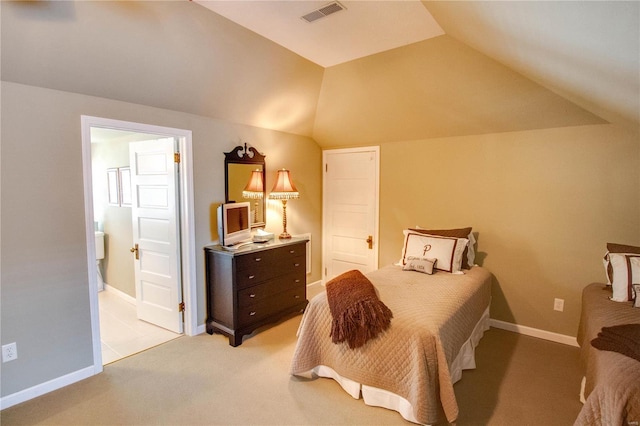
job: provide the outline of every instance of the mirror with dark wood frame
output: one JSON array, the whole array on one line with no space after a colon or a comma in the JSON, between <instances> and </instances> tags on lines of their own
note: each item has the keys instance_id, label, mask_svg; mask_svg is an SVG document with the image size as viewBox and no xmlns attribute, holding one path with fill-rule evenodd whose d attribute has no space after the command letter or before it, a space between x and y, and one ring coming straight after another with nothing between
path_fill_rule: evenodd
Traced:
<instances>
[{"instance_id":1,"label":"mirror with dark wood frame","mask_svg":"<svg viewBox=\"0 0 640 426\"><path fill-rule=\"evenodd\" d=\"M265 210L265 198L266 194L265 189L265 156L261 154L253 147L247 147L246 142L243 146L239 145L230 152L225 153L225 203L238 202L251 202L252 208L252 228L264 227L266 225Z\"/></svg>"}]
</instances>

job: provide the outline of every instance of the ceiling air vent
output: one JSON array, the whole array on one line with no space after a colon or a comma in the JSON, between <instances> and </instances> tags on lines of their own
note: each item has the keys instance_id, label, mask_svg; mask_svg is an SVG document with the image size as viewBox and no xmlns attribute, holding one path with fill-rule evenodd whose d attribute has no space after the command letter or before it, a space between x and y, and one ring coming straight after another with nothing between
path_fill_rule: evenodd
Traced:
<instances>
[{"instance_id":1,"label":"ceiling air vent","mask_svg":"<svg viewBox=\"0 0 640 426\"><path fill-rule=\"evenodd\" d=\"M326 5L307 14L302 16L302 20L303 19L308 22L313 22L319 19L327 16L334 13L344 10L346 8L337 2L333 2Z\"/></svg>"}]
</instances>

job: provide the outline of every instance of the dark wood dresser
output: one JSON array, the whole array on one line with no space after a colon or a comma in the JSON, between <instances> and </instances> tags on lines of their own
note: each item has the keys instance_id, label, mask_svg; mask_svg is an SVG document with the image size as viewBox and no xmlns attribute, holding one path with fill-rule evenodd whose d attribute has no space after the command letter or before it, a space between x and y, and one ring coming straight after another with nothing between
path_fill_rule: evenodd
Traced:
<instances>
[{"instance_id":1,"label":"dark wood dresser","mask_svg":"<svg viewBox=\"0 0 640 426\"><path fill-rule=\"evenodd\" d=\"M262 244L251 244L234 251L227 250L218 245L205 246L205 264L207 295L207 310L208 316L206 324L207 333L219 332L229 337L229 344L234 347L241 344L243 336L251 333L261 326L274 322L287 315L303 311L308 302L306 296L306 239L292 238L288 240L277 240Z\"/></svg>"}]
</instances>

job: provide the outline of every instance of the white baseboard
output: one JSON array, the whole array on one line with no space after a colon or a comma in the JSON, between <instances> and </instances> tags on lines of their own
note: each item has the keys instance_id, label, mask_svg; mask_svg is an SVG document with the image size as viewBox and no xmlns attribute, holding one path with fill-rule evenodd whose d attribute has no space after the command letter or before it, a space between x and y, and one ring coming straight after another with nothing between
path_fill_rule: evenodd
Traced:
<instances>
[{"instance_id":1,"label":"white baseboard","mask_svg":"<svg viewBox=\"0 0 640 426\"><path fill-rule=\"evenodd\" d=\"M46 382L1 398L0 399L0 410L2 410L45 394L85 379L99 373L101 371L95 371L94 367L90 366Z\"/></svg>"},{"instance_id":2,"label":"white baseboard","mask_svg":"<svg viewBox=\"0 0 640 426\"><path fill-rule=\"evenodd\" d=\"M307 286L308 288L316 285L321 285L322 283L322 281L320 280L310 283L308 283Z\"/></svg>"},{"instance_id":3,"label":"white baseboard","mask_svg":"<svg viewBox=\"0 0 640 426\"><path fill-rule=\"evenodd\" d=\"M105 287L105 291L109 292L122 298L128 302L134 304L135 306L136 302L136 298L131 296L128 294L116 288L105 283L104 285Z\"/></svg>"},{"instance_id":4,"label":"white baseboard","mask_svg":"<svg viewBox=\"0 0 640 426\"><path fill-rule=\"evenodd\" d=\"M560 334L530 327L519 325L495 319L491 319L490 324L492 327L542 339L577 347L579 346L575 337Z\"/></svg>"},{"instance_id":5,"label":"white baseboard","mask_svg":"<svg viewBox=\"0 0 640 426\"><path fill-rule=\"evenodd\" d=\"M515 324L495 319L491 319L490 324L492 327L509 331L546 340L577 347L579 346L575 337L560 334L525 326ZM105 290L121 297L129 302L134 304L136 303L136 299L116 288L105 283ZM206 330L206 324L200 324L196 330L196 334L203 334ZM307 284L307 288L308 288L318 285L324 286L323 280L319 280Z\"/></svg>"},{"instance_id":6,"label":"white baseboard","mask_svg":"<svg viewBox=\"0 0 640 426\"><path fill-rule=\"evenodd\" d=\"M29 400L61 388L92 376L102 371L94 371L94 367L91 366L35 386L4 397L0 398L0 410L8 408L15 405ZM105 283L105 290L121 297L131 303L135 304L135 298ZM206 332L206 324L197 325L196 334L201 334ZM307 286L321 285L322 281L315 281Z\"/></svg>"}]
</instances>

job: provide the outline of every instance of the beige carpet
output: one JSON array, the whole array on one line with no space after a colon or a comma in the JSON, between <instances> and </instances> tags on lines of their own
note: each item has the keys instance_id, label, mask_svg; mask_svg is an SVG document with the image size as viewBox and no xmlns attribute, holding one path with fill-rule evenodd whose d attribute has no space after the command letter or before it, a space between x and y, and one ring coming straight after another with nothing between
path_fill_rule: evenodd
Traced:
<instances>
[{"instance_id":1,"label":"beige carpet","mask_svg":"<svg viewBox=\"0 0 640 426\"><path fill-rule=\"evenodd\" d=\"M331 379L305 380L289 376L288 369L295 343L295 333L300 320L298 315L246 338L241 346L233 349L222 335L182 337L142 353L106 366L102 374L0 412L1 426L38 424L57 425L89 425L93 424L162 425L252 424L261 425L367 425L408 424L394 411L366 406L363 401L351 398ZM578 363L578 349L496 329L487 331L477 350L477 369L465 371L462 380L454 385L461 412L457 425L572 425L581 407L578 397L581 378Z\"/></svg>"}]
</instances>

